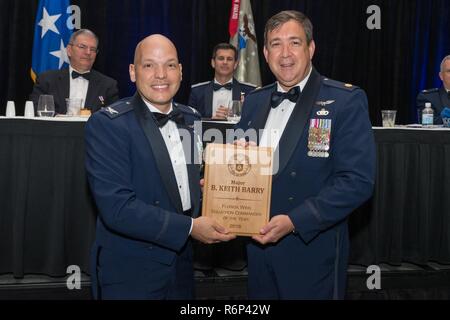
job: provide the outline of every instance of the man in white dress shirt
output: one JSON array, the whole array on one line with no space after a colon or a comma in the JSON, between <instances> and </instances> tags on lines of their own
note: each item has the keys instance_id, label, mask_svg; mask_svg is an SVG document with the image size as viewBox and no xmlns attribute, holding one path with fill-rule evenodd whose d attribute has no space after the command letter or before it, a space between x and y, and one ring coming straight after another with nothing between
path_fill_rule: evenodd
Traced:
<instances>
[{"instance_id":1,"label":"man in white dress shirt","mask_svg":"<svg viewBox=\"0 0 450 320\"><path fill-rule=\"evenodd\" d=\"M249 94L245 100L241 121L236 126L244 131L263 130L262 135L254 142L261 146L272 147L275 151L272 185L270 221L247 247L248 261L248 298L255 299L342 299L345 295L347 264L349 247L347 219L349 214L372 195L375 175L375 145L369 116L367 99L363 90L355 86L326 78L318 73L312 64L315 48L312 23L303 13L296 11L283 11L270 18L266 24L265 33L264 56L277 81Z\"/></svg>"},{"instance_id":2,"label":"man in white dress shirt","mask_svg":"<svg viewBox=\"0 0 450 320\"><path fill-rule=\"evenodd\" d=\"M198 148L201 143L192 128L194 122L200 120L200 115L192 108L173 102L172 98L179 89L182 75L176 49L172 42L162 35L152 35L141 41L136 48L134 63L129 66L130 79L136 83L137 91L133 97L123 99L93 115L86 124L86 167L91 188L99 210L96 238L91 257L92 265L91 275L94 297L101 299L192 299L194 295L194 284L191 237L205 243L215 243L236 238L209 217L199 216L200 204L200 170L201 152Z\"/></svg>"},{"instance_id":3,"label":"man in white dress shirt","mask_svg":"<svg viewBox=\"0 0 450 320\"><path fill-rule=\"evenodd\" d=\"M197 109L204 118L221 119L226 119L228 114L229 102L233 100L241 100L241 96L244 96L255 89L254 85L237 81L233 76L234 72L238 65L238 51L234 46L228 43L220 43L214 47L211 61L211 65L214 70L214 80L191 85L191 93L189 99L189 105Z\"/></svg>"},{"instance_id":4,"label":"man in white dress shirt","mask_svg":"<svg viewBox=\"0 0 450 320\"><path fill-rule=\"evenodd\" d=\"M92 68L98 53L98 37L91 31L87 29L80 29L72 34L66 49L70 62L69 68L44 72L38 76L32 92L30 98L34 103L36 109L40 95L46 94L53 95L55 104L55 114L66 114L67 110L66 105L66 98L75 98L82 99L82 108L90 109L92 113L97 111L102 107L106 106L118 100L119 98L116 80L113 79L93 69Z\"/></svg>"}]
</instances>

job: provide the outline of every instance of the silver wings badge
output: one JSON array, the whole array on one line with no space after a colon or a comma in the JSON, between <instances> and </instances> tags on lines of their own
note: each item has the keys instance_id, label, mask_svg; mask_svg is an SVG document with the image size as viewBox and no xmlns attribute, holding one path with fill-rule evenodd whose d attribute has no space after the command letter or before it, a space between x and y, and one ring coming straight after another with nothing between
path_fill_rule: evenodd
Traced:
<instances>
[{"instance_id":1,"label":"silver wings badge","mask_svg":"<svg viewBox=\"0 0 450 320\"><path fill-rule=\"evenodd\" d=\"M328 100L326 101L316 101L316 104L323 107L322 109L316 113L319 116L325 116L329 115L329 111L324 108L326 105L329 105L335 102L335 100Z\"/></svg>"},{"instance_id":2,"label":"silver wings badge","mask_svg":"<svg viewBox=\"0 0 450 320\"><path fill-rule=\"evenodd\" d=\"M325 101L316 101L316 104L323 107L327 105L331 104L335 102L335 100L329 100Z\"/></svg>"}]
</instances>

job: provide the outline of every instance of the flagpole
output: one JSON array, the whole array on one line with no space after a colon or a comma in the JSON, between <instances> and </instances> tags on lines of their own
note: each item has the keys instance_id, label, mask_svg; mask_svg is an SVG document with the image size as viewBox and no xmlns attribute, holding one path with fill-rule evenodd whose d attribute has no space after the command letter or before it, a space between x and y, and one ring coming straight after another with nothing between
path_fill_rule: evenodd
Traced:
<instances>
[{"instance_id":1,"label":"flagpole","mask_svg":"<svg viewBox=\"0 0 450 320\"><path fill-rule=\"evenodd\" d=\"M258 87L261 87L261 77L257 41L253 17L250 0L231 0L231 6L229 24L230 44L234 45L237 48L239 56L239 63L234 75L238 81L252 84Z\"/></svg>"}]
</instances>

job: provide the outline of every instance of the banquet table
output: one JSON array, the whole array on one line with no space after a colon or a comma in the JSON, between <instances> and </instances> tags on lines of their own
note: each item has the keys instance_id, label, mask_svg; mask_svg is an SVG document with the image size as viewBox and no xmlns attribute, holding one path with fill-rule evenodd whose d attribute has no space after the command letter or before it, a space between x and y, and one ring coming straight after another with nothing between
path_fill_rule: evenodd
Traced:
<instances>
[{"instance_id":1,"label":"banquet table","mask_svg":"<svg viewBox=\"0 0 450 320\"><path fill-rule=\"evenodd\" d=\"M87 118L10 118L0 117L0 273L12 273L16 278L29 274L43 274L51 276L64 276L69 265L78 265L84 272L88 273L90 247L95 236L96 208L88 187L84 165L84 128ZM368 265L382 262L396 264L406 261L419 264L435 261L450 264L450 129L440 128L413 128L403 126L392 128L373 128L377 147L377 174L373 197L349 216L351 242L350 263ZM229 264L245 261L244 240L239 240L231 243L209 248L198 244L195 248L198 262L216 267L225 261ZM225 122L212 122L204 121L203 132L208 128L230 129L233 124Z\"/></svg>"}]
</instances>

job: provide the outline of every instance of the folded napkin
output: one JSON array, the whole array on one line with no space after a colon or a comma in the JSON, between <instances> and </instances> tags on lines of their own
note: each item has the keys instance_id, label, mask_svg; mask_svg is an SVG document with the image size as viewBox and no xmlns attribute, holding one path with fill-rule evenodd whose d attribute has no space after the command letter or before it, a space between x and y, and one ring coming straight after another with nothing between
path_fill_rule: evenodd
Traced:
<instances>
[{"instance_id":1,"label":"folded napkin","mask_svg":"<svg viewBox=\"0 0 450 320\"><path fill-rule=\"evenodd\" d=\"M449 107L445 107L441 112L441 117L444 118L450 118L450 109Z\"/></svg>"},{"instance_id":2,"label":"folded napkin","mask_svg":"<svg viewBox=\"0 0 450 320\"><path fill-rule=\"evenodd\" d=\"M441 119L442 117L444 127L450 127L450 109L449 107L445 107L441 112Z\"/></svg>"}]
</instances>

